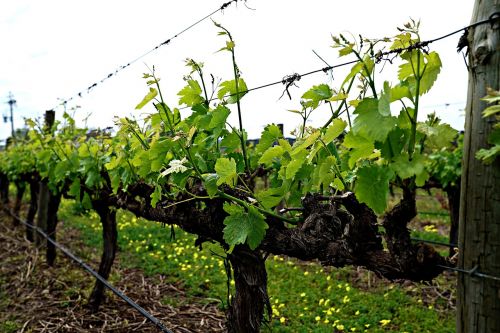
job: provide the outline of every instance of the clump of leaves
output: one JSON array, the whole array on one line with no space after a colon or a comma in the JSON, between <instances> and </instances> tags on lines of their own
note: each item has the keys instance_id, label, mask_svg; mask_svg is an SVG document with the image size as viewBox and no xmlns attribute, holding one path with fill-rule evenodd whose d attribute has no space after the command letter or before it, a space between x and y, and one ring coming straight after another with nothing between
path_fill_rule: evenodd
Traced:
<instances>
[{"instance_id":1,"label":"clump of leaves","mask_svg":"<svg viewBox=\"0 0 500 333\"><path fill-rule=\"evenodd\" d=\"M488 142L491 146L488 148L483 148L476 152L476 158L482 160L485 164L489 164L493 163L496 157L500 155L500 91L496 91L490 88L487 88L487 96L481 99L487 102L487 103L492 105L486 108L483 112L483 118L491 117L495 117L496 121L494 125L492 131L488 137Z\"/></svg>"}]
</instances>

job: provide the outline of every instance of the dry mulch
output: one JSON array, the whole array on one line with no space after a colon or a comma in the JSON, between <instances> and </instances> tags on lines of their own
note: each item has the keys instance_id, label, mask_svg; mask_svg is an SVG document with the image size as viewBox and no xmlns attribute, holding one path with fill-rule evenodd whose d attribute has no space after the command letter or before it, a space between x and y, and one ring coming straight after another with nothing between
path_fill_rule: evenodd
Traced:
<instances>
[{"instance_id":1,"label":"dry mulch","mask_svg":"<svg viewBox=\"0 0 500 333\"><path fill-rule=\"evenodd\" d=\"M10 217L0 214L0 332L159 332L161 331L122 300L107 290L107 296L98 313L91 313L86 305L88 297L94 285L94 279L79 266L66 258L62 253L58 252L55 267L49 267L45 262L45 248L38 248L24 237L24 226L13 227ZM183 290L171 283L167 283L164 276L145 277L140 270L119 267L119 252L112 271L112 284L165 324L166 327L174 332L224 332L225 316L214 300L188 298ZM63 246L79 253L86 251L94 254L89 264L95 269L98 265L98 253L93 249L85 248L79 239L76 230L59 237ZM169 299L174 306L162 303L162 299Z\"/></svg>"}]
</instances>

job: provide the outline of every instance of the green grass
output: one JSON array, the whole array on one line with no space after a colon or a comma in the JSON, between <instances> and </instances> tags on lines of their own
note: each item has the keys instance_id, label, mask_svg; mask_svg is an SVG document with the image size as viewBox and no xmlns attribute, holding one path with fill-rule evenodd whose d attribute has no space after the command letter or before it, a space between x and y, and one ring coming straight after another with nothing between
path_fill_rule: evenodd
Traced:
<instances>
[{"instance_id":1,"label":"green grass","mask_svg":"<svg viewBox=\"0 0 500 333\"><path fill-rule=\"evenodd\" d=\"M0 333L13 333L18 331L21 327L19 324L14 321L8 320L7 320L3 322L0 322Z\"/></svg>"},{"instance_id":2,"label":"green grass","mask_svg":"<svg viewBox=\"0 0 500 333\"><path fill-rule=\"evenodd\" d=\"M268 288L273 310L272 321L262 330L277 332L454 332L454 319L452 313L441 314L425 301L411 296L407 289L389 282L379 283L374 287L366 288L366 284L352 279L356 276L354 268L334 269L324 268L315 263L306 263L291 259L276 256L272 256L267 260ZM214 244L205 243L201 251L194 246L195 237L175 227L175 240L171 238L171 229L160 224L139 219L126 212L119 212L117 216L121 265L143 269L145 275L164 274L170 282L178 284L190 295L220 300L223 307L226 303L227 287L222 248ZM101 227L96 214L91 212L88 216L78 216L71 213L71 204L65 203L60 211L60 216L65 222L65 227L73 227L79 229L86 245L97 248L101 246ZM179 305L175 299L163 299L164 304ZM364 272L356 278L366 279L369 273Z\"/></svg>"}]
</instances>

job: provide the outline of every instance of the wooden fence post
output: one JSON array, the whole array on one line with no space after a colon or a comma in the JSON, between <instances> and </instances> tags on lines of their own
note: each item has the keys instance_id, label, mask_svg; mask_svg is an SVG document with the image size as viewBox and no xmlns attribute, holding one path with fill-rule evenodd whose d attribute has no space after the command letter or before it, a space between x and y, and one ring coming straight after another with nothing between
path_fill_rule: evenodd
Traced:
<instances>
[{"instance_id":1,"label":"wooden fence post","mask_svg":"<svg viewBox=\"0 0 500 333\"><path fill-rule=\"evenodd\" d=\"M482 117L482 112L486 107L486 103L480 99L487 94L487 88L500 89L500 24L499 20L500 0L476 0L472 17L472 23L496 17L495 22L480 25L468 30L469 80L465 127L463 167L461 181L459 232L459 245L460 251L458 267L467 270L475 268L482 273L498 277L500 276L500 161L499 157L491 165L486 165L475 157L477 151L488 146L488 138L492 130L494 119ZM459 273L458 277L457 308L457 333L463 333L500 333L500 282L473 274Z\"/></svg>"}]
</instances>

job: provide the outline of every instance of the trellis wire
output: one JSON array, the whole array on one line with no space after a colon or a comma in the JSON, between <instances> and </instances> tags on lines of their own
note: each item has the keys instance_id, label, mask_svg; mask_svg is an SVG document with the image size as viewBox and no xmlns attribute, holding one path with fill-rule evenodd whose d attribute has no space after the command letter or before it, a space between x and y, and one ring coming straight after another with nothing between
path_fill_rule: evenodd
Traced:
<instances>
[{"instance_id":1,"label":"trellis wire","mask_svg":"<svg viewBox=\"0 0 500 333\"><path fill-rule=\"evenodd\" d=\"M467 26L433 39L428 40L416 43L404 48L399 48L377 54L376 54L370 58L379 61L385 56L425 47L432 43L449 37L458 33L483 24L490 23L492 24L496 21L500 20L500 12L496 12L487 19L473 23ZM227 94L221 98L225 98L261 89L280 84L284 84L287 88L295 82L300 80L303 77L322 72L326 73L331 70L341 67L357 63L359 60L354 60L330 66L328 66L301 74L296 73L286 76L281 80L261 85L237 93ZM208 101L211 102L220 98L214 97Z\"/></svg>"},{"instance_id":2,"label":"trellis wire","mask_svg":"<svg viewBox=\"0 0 500 333\"><path fill-rule=\"evenodd\" d=\"M162 322L132 300L129 297L122 293L113 286L104 278L96 272L82 260L74 255L67 249L54 240L40 228L29 223L13 213L10 209L4 208L11 216L26 226L34 230L38 233L62 252L68 257L80 265L81 267L92 275L115 294L117 296L123 300L130 306L137 310L140 314L156 326L161 331L165 333L173 333L172 331L165 327Z\"/></svg>"},{"instance_id":3,"label":"trellis wire","mask_svg":"<svg viewBox=\"0 0 500 333\"><path fill-rule=\"evenodd\" d=\"M415 237L411 237L412 242L413 241L427 243L435 245L438 245L453 248L458 247L458 244L452 243L447 243L436 241L423 239Z\"/></svg>"},{"instance_id":4,"label":"trellis wire","mask_svg":"<svg viewBox=\"0 0 500 333\"><path fill-rule=\"evenodd\" d=\"M500 282L500 277L498 277L483 273L476 271L478 270L478 266L477 265L472 268L473 269L467 270L455 267L451 267L443 265L435 265L438 267L448 270L466 274L470 275L472 277L478 277L486 279L488 279Z\"/></svg>"},{"instance_id":5,"label":"trellis wire","mask_svg":"<svg viewBox=\"0 0 500 333\"><path fill-rule=\"evenodd\" d=\"M72 100L77 97L81 97L86 90L88 95L91 91L91 90L105 81L116 75L123 70L151 53L157 50L161 47L168 44L173 40L202 22L206 20L216 13L222 11L228 7L232 4L243 0L231 0L223 4L215 10L206 15L202 18L196 21L185 28L171 37L157 45L148 51L129 62L125 64L120 66L106 76L90 85L85 89L66 99L62 99L59 104L48 110L53 110L61 105L65 105Z\"/></svg>"}]
</instances>

